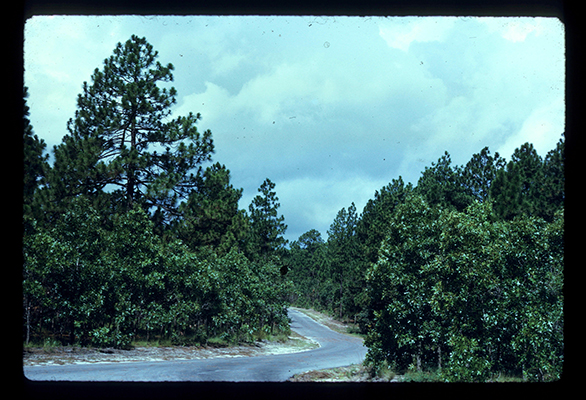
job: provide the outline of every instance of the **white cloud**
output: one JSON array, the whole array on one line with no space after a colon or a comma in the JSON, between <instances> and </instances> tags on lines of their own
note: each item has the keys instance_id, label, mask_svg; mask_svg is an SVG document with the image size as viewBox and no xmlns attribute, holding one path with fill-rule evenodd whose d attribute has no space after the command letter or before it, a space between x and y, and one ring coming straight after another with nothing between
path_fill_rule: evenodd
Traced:
<instances>
[{"instance_id":1,"label":"white cloud","mask_svg":"<svg viewBox=\"0 0 586 400\"><path fill-rule=\"evenodd\" d=\"M287 236L289 240L295 240L302 234L313 227L321 232L324 239L327 239L327 230L340 209L347 208L354 202L357 209L357 214L361 213L368 200L374 197L374 192L389 183L386 179L379 180L367 178L356 174L349 176L344 176L340 174L335 177L313 177L309 176L276 183L275 189L281 205L280 213L285 216L286 222L289 226Z\"/></svg>"},{"instance_id":2,"label":"white cloud","mask_svg":"<svg viewBox=\"0 0 586 400\"><path fill-rule=\"evenodd\" d=\"M211 124L223 118L227 114L231 114L231 97L227 90L211 82L205 81L205 91L201 93L195 93L183 96L181 99L181 105L174 110L174 116L186 115L190 112L197 113L201 113L203 121L207 124Z\"/></svg>"},{"instance_id":3,"label":"white cloud","mask_svg":"<svg viewBox=\"0 0 586 400\"><path fill-rule=\"evenodd\" d=\"M538 36L558 30L561 23L558 19L554 18L534 17L503 17L499 18L493 17L488 18L485 17L481 18L477 18L477 20L487 25L490 33L497 32L503 38L511 42L524 42L530 33Z\"/></svg>"},{"instance_id":4,"label":"white cloud","mask_svg":"<svg viewBox=\"0 0 586 400\"><path fill-rule=\"evenodd\" d=\"M434 18L414 17L398 17L391 18L380 26L379 33L389 46L407 52L412 42L420 42L443 41L448 31L452 28L456 18L454 17L438 17Z\"/></svg>"},{"instance_id":5,"label":"white cloud","mask_svg":"<svg viewBox=\"0 0 586 400\"><path fill-rule=\"evenodd\" d=\"M512 136L510 136L502 146L497 151L508 160L516 148L527 142L531 142L540 156L544 157L550 150L554 149L561 136L564 131L565 123L565 103L562 97L553 100L549 103L535 109L523 123L521 129Z\"/></svg>"}]
</instances>

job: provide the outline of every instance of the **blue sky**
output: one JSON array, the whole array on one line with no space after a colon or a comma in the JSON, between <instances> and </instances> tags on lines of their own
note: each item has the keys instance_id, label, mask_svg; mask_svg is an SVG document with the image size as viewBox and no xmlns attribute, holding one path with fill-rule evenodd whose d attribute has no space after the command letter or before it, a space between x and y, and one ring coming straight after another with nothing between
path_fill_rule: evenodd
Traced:
<instances>
[{"instance_id":1,"label":"blue sky","mask_svg":"<svg viewBox=\"0 0 586 400\"><path fill-rule=\"evenodd\" d=\"M30 118L35 132L47 142L49 151L66 133L66 121L74 116L77 96L95 68L100 68L118 43L127 41L132 34L145 37L159 53L159 62L175 65L173 86L179 91L172 116L201 112L200 131L211 129L216 147L214 162L224 163L231 172L233 186L244 189L240 207L246 208L266 177L273 181L288 227L286 238L293 241L309 229L318 229L324 237L338 210L354 202L360 212L375 191L397 177L416 184L422 170L448 150L455 164L462 165L485 146L509 159L514 149L529 140L543 157L559 141L565 125L565 81L564 26L557 18L469 18L447 17L185 16L34 16L25 23L25 85L29 87Z\"/></svg>"}]
</instances>

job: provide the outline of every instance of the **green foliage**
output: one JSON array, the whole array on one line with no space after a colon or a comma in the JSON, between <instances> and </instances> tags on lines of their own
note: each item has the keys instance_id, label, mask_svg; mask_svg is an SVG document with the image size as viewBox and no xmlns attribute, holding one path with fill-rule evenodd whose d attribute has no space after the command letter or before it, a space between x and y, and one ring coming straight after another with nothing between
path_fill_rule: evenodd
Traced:
<instances>
[{"instance_id":1,"label":"green foliage","mask_svg":"<svg viewBox=\"0 0 586 400\"><path fill-rule=\"evenodd\" d=\"M29 108L26 104L26 99L28 96L28 89L24 86L23 93L23 148L24 152L23 163L23 218L25 234L31 233L33 221L38 215L33 214L38 210L38 200L38 190L42 183L49 168L48 161L48 154L43 154L47 144L35 134L29 120Z\"/></svg>"},{"instance_id":2,"label":"green foliage","mask_svg":"<svg viewBox=\"0 0 586 400\"><path fill-rule=\"evenodd\" d=\"M505 159L500 157L499 153L495 153L494 157L490 155L490 151L488 147L484 147L480 153L474 154L470 160L462 170L462 184L472 196L476 200L483 202L489 199L490 193L490 189L496 177L497 173L505 167L506 163Z\"/></svg>"},{"instance_id":3,"label":"green foliage","mask_svg":"<svg viewBox=\"0 0 586 400\"><path fill-rule=\"evenodd\" d=\"M355 272L359 264L359 248L355 239L357 219L356 207L353 202L348 209L342 208L336 216L328 231L327 251L329 262L329 276L332 282L338 289L334 298L334 302L338 309L338 315L341 320L346 309L353 308L353 299L357 292L361 287L360 282L355 281L355 278L361 276Z\"/></svg>"},{"instance_id":4,"label":"green foliage","mask_svg":"<svg viewBox=\"0 0 586 400\"><path fill-rule=\"evenodd\" d=\"M293 242L290 247L287 260L288 266L288 271L287 276L294 283L296 292L295 297L291 300L297 305L303 307L317 309L323 308L320 301L320 294L322 290L321 283L324 279L326 272L330 267L326 264L328 260L326 252L326 245L318 230L313 229L300 236L298 240Z\"/></svg>"},{"instance_id":5,"label":"green foliage","mask_svg":"<svg viewBox=\"0 0 586 400\"><path fill-rule=\"evenodd\" d=\"M205 169L204 174L198 174L197 182L198 189L191 192L186 202L180 205L180 209L182 216L177 229L179 238L194 251L199 248L206 247L213 249L222 255L227 253L232 247L244 248L243 242L248 227L246 218L242 210L238 210L238 203L242 194L242 189L235 189L230 183L230 171L224 166L217 163Z\"/></svg>"},{"instance_id":6,"label":"green foliage","mask_svg":"<svg viewBox=\"0 0 586 400\"><path fill-rule=\"evenodd\" d=\"M406 197L412 190L412 184L405 185L401 177L394 179L386 186L375 192L374 198L368 201L357 223L356 229L356 233L361 249L368 263L373 263L377 261L380 244L387 234L389 221L397 206L403 203Z\"/></svg>"},{"instance_id":7,"label":"green foliage","mask_svg":"<svg viewBox=\"0 0 586 400\"><path fill-rule=\"evenodd\" d=\"M451 163L451 157L447 151L436 163L432 163L431 167L426 167L421 176L415 189L415 192L423 196L428 203L433 206L439 206L445 208L453 208L460 211L467 207L473 201L473 194L470 189L464 183L463 171L461 167L452 168Z\"/></svg>"},{"instance_id":8,"label":"green foliage","mask_svg":"<svg viewBox=\"0 0 586 400\"><path fill-rule=\"evenodd\" d=\"M76 116L68 122L68 133L60 145L55 147L55 163L50 173L49 196L58 203L64 200L81 194L102 199L102 205L107 202L104 197L115 203L119 210L129 211L134 203L143 205L145 209L156 208L167 222L177 213L176 207L178 200L186 198L192 189L196 188L196 177L190 171L203 162L209 161L214 148L210 130L200 134L195 125L201 116L190 113L187 117L170 118L170 107L175 103L176 89L160 89L158 83L173 81L172 64L164 66L156 60L158 54L146 40L133 35L125 44L118 43L112 56L106 59L102 70L96 69L92 77L92 84L83 83L83 93L78 96ZM103 192L107 186L111 196L105 196Z\"/></svg>"},{"instance_id":9,"label":"green foliage","mask_svg":"<svg viewBox=\"0 0 586 400\"><path fill-rule=\"evenodd\" d=\"M530 379L559 379L563 361L563 297L561 289L563 265L563 252L560 237L563 233L563 223L547 226L544 220L523 217L508 221L493 222L491 202L473 204L463 213L430 207L421 197L411 197L397 211L391 225L391 230L381 249L381 258L368 272L370 303L376 318L365 342L369 349L368 362L376 365L385 361L402 370L436 364L442 371L441 378L450 381L486 381L498 371L514 372L521 370Z\"/></svg>"},{"instance_id":10,"label":"green foliage","mask_svg":"<svg viewBox=\"0 0 586 400\"><path fill-rule=\"evenodd\" d=\"M330 228L328 241L306 246L309 238L319 236L310 231L292 244L289 256L291 278L296 289L295 304L328 311L340 318L355 318L366 337L365 343L369 348L366 361L375 376L388 368L403 373L411 380L490 381L503 374L528 380L559 380L563 365L563 267L564 143L563 138L543 161L528 142L515 151L510 162L484 148L463 167L452 165L448 152L424 171L415 189L398 178L375 193L374 199L368 201L359 218L354 207L340 210Z\"/></svg>"},{"instance_id":11,"label":"green foliage","mask_svg":"<svg viewBox=\"0 0 586 400\"><path fill-rule=\"evenodd\" d=\"M55 334L69 333L71 342L90 343L95 346L127 347L137 335L168 337L174 343L205 343L208 337L222 335L232 341L249 341L263 328L269 335L289 329L286 314L286 283L282 278L276 265L267 263L253 263L234 250L221 257L213 255L203 260L178 241L165 244L153 233L153 224L144 211L137 207L127 213L113 217L111 231L99 227L99 216L86 199L80 198L73 203L74 208L65 214L53 230L36 233L25 244L24 294L35 311L31 324L39 335L50 320Z\"/></svg>"},{"instance_id":12,"label":"green foliage","mask_svg":"<svg viewBox=\"0 0 586 400\"><path fill-rule=\"evenodd\" d=\"M284 249L286 242L282 235L286 232L287 227L284 223L284 216L278 216L278 209L280 205L277 197L274 191L275 185L268 177L261 185L258 190L259 194L254 197L249 207L250 234L248 239L247 254L251 260L268 260L274 256L278 256Z\"/></svg>"}]
</instances>

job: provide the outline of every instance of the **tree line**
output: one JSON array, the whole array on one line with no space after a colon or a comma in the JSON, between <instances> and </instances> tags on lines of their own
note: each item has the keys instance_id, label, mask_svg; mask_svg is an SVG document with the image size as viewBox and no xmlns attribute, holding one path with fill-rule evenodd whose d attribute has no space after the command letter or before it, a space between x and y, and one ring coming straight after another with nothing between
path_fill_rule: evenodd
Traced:
<instances>
[{"instance_id":1,"label":"tree line","mask_svg":"<svg viewBox=\"0 0 586 400\"><path fill-rule=\"evenodd\" d=\"M23 342L41 342L47 338L82 345L128 347L135 340L167 339L176 344L204 344L214 337L233 342L248 341L289 331L286 307L290 304L326 311L340 319L356 321L369 349L366 362L374 372L386 366L397 370L436 370L445 381L489 380L499 373L521 375L530 380L552 380L560 377L563 364L564 137L543 159L529 142L516 149L509 161L485 147L464 165L453 165L448 151L423 171L415 186L399 177L380 189L359 213L354 203L338 211L324 238L313 228L286 247L284 217L280 214L274 183L267 177L246 211L238 206L243 191L232 186L228 167L213 161L214 145L211 131L198 131L199 114L175 117L170 113L178 92L167 84L173 80L173 65L157 62L158 54L146 40L133 35L125 44L120 43L82 87L74 117L67 124L67 132L49 160L44 141L35 134L29 120L24 90L23 271Z\"/></svg>"},{"instance_id":2,"label":"tree line","mask_svg":"<svg viewBox=\"0 0 586 400\"><path fill-rule=\"evenodd\" d=\"M214 147L211 131L198 131L199 114L171 117L171 107L176 101L176 89L164 85L173 80L173 65L157 62L158 54L146 40L133 35L125 44L118 43L110 57L91 75L91 84L84 81L74 117L67 122L67 133L53 151L53 163L49 162L45 142L35 134L28 118L27 88L24 93L23 274L23 341L41 341L48 338L66 343L99 346L127 347L135 340L166 339L178 344L206 344L211 337L237 343L288 331L287 306L288 281L280 273L286 226L278 211L279 205L274 183L267 177L247 210L238 209L242 191L230 184L230 172L225 165L212 162Z\"/></svg>"},{"instance_id":3,"label":"tree line","mask_svg":"<svg viewBox=\"0 0 586 400\"><path fill-rule=\"evenodd\" d=\"M354 203L338 212L324 239L317 230L309 230L291 244L289 254L290 276L294 285L293 304L326 311L340 319L356 321L365 337L365 345L369 348L366 361L375 373L384 366L399 371L436 371L445 381L487 381L502 373L520 376L528 380L556 380L561 376L563 363L564 167L564 135L543 159L529 142L516 149L509 161L485 147L463 166L453 166L448 151L423 171L416 185L405 184L400 176L378 191L359 214Z\"/></svg>"}]
</instances>

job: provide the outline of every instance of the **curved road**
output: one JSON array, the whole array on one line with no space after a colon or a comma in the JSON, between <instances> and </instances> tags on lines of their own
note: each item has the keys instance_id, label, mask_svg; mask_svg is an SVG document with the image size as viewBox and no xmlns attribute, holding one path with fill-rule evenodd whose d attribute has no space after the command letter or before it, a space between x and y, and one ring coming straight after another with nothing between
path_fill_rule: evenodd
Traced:
<instances>
[{"instance_id":1,"label":"curved road","mask_svg":"<svg viewBox=\"0 0 586 400\"><path fill-rule=\"evenodd\" d=\"M320 343L320 348L297 353L248 357L169 361L89 364L78 364L58 366L24 366L25 378L36 381L149 381L153 382L172 381L224 381L277 382L286 380L295 374L307 371L348 365L363 362L367 350L361 339L338 333L316 322L301 312L289 309L288 314L292 321L291 330Z\"/></svg>"}]
</instances>

